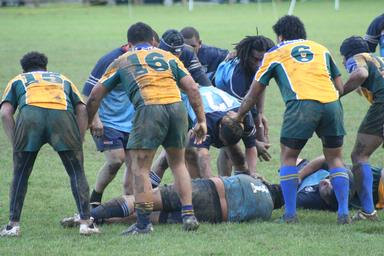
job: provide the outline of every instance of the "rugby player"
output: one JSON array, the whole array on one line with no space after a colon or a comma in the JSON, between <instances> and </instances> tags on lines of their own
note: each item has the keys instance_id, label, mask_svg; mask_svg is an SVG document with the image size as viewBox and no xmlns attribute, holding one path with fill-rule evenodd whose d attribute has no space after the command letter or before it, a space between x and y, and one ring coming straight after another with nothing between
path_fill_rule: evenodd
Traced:
<instances>
[{"instance_id":1,"label":"rugby player","mask_svg":"<svg viewBox=\"0 0 384 256\"><path fill-rule=\"evenodd\" d=\"M333 187L329 179L329 169L327 164L326 164L324 156L320 156L310 161L303 160L299 166L300 171L299 174L299 178L301 182L298 189L297 202L298 208L321 210L337 211L338 206ZM372 167L373 180L371 189L373 197L373 201L376 209L384 209L384 186L382 169L377 167ZM356 208L360 209L362 206L355 188L358 186L354 180L353 174L349 170L348 174L350 183L349 206L351 208ZM378 218L367 217L370 220L378 220ZM360 220L360 218L355 218L354 221Z\"/></svg>"},{"instance_id":2,"label":"rugby player","mask_svg":"<svg viewBox=\"0 0 384 256\"><path fill-rule=\"evenodd\" d=\"M177 57L165 51L155 48L151 44L153 40L153 33L151 27L139 21L130 27L127 34L128 42L132 49L114 61L92 91L87 103L88 117L92 120L102 99L108 92L121 83L126 91L127 95L135 108L132 131L127 145L132 161L131 165L134 177L135 210L137 217L137 222L131 226L122 234L127 235L145 233L150 233L153 229L149 217L153 209L153 202L149 177L149 170L157 148L161 145L166 149L170 166L175 178L176 187L182 203L183 230L194 230L198 229L198 223L194 215L192 204L190 178L184 162L184 151L187 128L187 114L184 106L181 102L179 86L188 96L190 102L197 116L198 121L194 129L196 142L200 143L204 140L207 130L201 99L197 85Z\"/></svg>"},{"instance_id":3,"label":"rugby player","mask_svg":"<svg viewBox=\"0 0 384 256\"><path fill-rule=\"evenodd\" d=\"M192 198L196 216L199 221L212 223L249 221L254 219L269 220L274 208L281 208L283 203L281 192L278 185L273 185L265 184L260 180L248 175L241 174L228 177L213 177L206 179L196 179L192 181ZM154 211L159 211L153 214L152 218L155 222L162 223L177 223L181 221L181 204L176 192L174 185L165 185L153 190L154 206ZM135 200L133 196L122 195L124 196L109 201L102 204L98 207L91 210L92 215L96 223L125 222L130 220L130 218L125 218L135 214L134 209L134 204ZM60 223L65 227L71 227L78 224L78 214L73 217L65 218Z\"/></svg>"},{"instance_id":4,"label":"rugby player","mask_svg":"<svg viewBox=\"0 0 384 256\"><path fill-rule=\"evenodd\" d=\"M281 144L281 153L280 182L285 202L285 212L282 218L282 222L291 223L297 222L296 211L296 196L298 181L298 170L296 162L300 152L314 132L321 138L325 157L330 168L331 180L339 203L338 216L338 223L343 224L349 223L348 200L348 175L342 161L342 148L345 132L343 122L343 110L338 97L343 88L340 73L329 52L325 47L315 42L307 40L304 25L297 17L288 15L279 19L272 28L277 36L279 44L266 53L249 91L242 102L236 120L241 121L243 117L255 104L259 110L259 115L263 115L261 111L265 89L271 79L275 78L286 105L280 140Z\"/></svg>"},{"instance_id":5,"label":"rugby player","mask_svg":"<svg viewBox=\"0 0 384 256\"><path fill-rule=\"evenodd\" d=\"M103 98L98 111L95 115L90 126L90 131L95 142L98 151L103 152L106 161L99 171L96 179L95 186L91 193L90 199L91 207L95 207L101 203L103 193L108 184L113 180L126 158L128 163L130 162L129 157L129 153L126 147L132 127L132 119L134 115L134 108L131 102L130 102L122 85L121 84L112 90ZM82 93L87 100L92 90L106 70L109 65L117 58L125 53L129 50L129 45L126 44L109 52L98 60L87 80L84 85ZM125 194L132 194L132 175L128 165L126 165L123 184ZM154 34L153 45L159 40L155 31L153 31Z\"/></svg>"},{"instance_id":6,"label":"rugby player","mask_svg":"<svg viewBox=\"0 0 384 256\"><path fill-rule=\"evenodd\" d=\"M376 50L378 44L380 48L380 53L383 58L384 56L384 13L375 18L370 24L364 37L364 40L366 40L368 44L370 52L374 53Z\"/></svg>"},{"instance_id":7,"label":"rugby player","mask_svg":"<svg viewBox=\"0 0 384 256\"><path fill-rule=\"evenodd\" d=\"M350 75L349 79L344 85L344 96L357 88L361 88L361 90L371 104L369 109L360 125L353 150L352 149L351 157L353 165L353 171L357 185L357 192L361 202L362 209L352 219L377 219L377 212L375 211L372 193L372 184L373 180L371 167L369 163L369 158L379 146L383 143L384 129L384 72L384 59L376 56L371 53L367 43L362 37L353 36L344 40L341 45L340 50L346 68Z\"/></svg>"},{"instance_id":8,"label":"rugby player","mask_svg":"<svg viewBox=\"0 0 384 256\"><path fill-rule=\"evenodd\" d=\"M222 49L204 44L203 44L198 31L193 27L185 27L180 31L184 38L185 43L193 47L201 64L205 67L205 71L210 79L213 81L215 72L216 72L218 66L221 62L225 60L229 53L229 51L225 49Z\"/></svg>"},{"instance_id":9,"label":"rugby player","mask_svg":"<svg viewBox=\"0 0 384 256\"><path fill-rule=\"evenodd\" d=\"M58 73L47 71L48 58L43 54L38 52L30 52L23 56L20 62L23 72L11 80L6 87L0 106L0 111L4 129L13 147L13 179L10 190L10 214L9 223L0 232L0 236L20 236L20 217L28 185L28 180L33 168L34 163L41 146L48 143L57 151L70 178L71 188L80 216L80 234L85 235L100 233L99 229L90 221L89 196L89 189L83 166L83 158L82 143L87 126L87 113L84 104L76 86L66 77ZM19 113L15 122L13 115L18 107Z\"/></svg>"}]
</instances>

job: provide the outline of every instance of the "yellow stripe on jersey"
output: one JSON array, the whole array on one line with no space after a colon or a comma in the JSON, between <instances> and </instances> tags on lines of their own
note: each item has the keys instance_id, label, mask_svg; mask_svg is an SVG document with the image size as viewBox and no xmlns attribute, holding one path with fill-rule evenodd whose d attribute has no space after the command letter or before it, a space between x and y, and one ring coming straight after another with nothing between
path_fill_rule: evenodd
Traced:
<instances>
[{"instance_id":1,"label":"yellow stripe on jersey","mask_svg":"<svg viewBox=\"0 0 384 256\"><path fill-rule=\"evenodd\" d=\"M383 209L384 207L384 189L383 178L381 177L379 182L378 193L378 201L376 205L376 208L379 209Z\"/></svg>"},{"instance_id":2,"label":"yellow stripe on jersey","mask_svg":"<svg viewBox=\"0 0 384 256\"><path fill-rule=\"evenodd\" d=\"M304 40L298 40L284 43L273 50L265 54L262 65L255 75L255 80L267 85L271 77L274 76L280 87L286 87L282 90L283 97L286 101L291 99L304 100L315 100L324 103L332 102L338 99L339 95L331 79L331 75L327 63L331 58L327 49L323 46L312 41Z\"/></svg>"}]
</instances>

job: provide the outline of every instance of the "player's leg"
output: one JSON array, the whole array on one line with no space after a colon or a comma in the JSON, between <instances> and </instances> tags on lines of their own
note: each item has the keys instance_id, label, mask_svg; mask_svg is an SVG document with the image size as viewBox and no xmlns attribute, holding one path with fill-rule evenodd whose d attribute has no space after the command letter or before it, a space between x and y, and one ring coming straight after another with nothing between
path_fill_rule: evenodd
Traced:
<instances>
[{"instance_id":1,"label":"player's leg","mask_svg":"<svg viewBox=\"0 0 384 256\"><path fill-rule=\"evenodd\" d=\"M296 199L298 183L298 168L296 165L297 159L302 149L305 145L307 141L312 135L318 123L319 115L319 103L312 101L292 101L287 103L287 106L284 115L283 125L282 125L280 142L281 146L281 152L280 156L281 160L280 175L280 183L285 203L285 212L283 218L285 222L296 222Z\"/></svg>"},{"instance_id":2,"label":"player's leg","mask_svg":"<svg viewBox=\"0 0 384 256\"><path fill-rule=\"evenodd\" d=\"M170 125L166 136L163 142L163 146L166 150L168 162L174 177L176 190L180 198L182 205L182 209L183 229L187 231L197 229L199 225L196 218L195 219L192 203L192 189L191 180L185 164L185 148L187 137L188 122L185 108L182 103L177 103L175 104L171 104L166 106L169 116L169 121Z\"/></svg>"},{"instance_id":3,"label":"player's leg","mask_svg":"<svg viewBox=\"0 0 384 256\"><path fill-rule=\"evenodd\" d=\"M14 167L13 174L13 180L10 189L10 212L9 223L5 228L0 231L0 236L20 236L20 230L19 225L21 213L28 185L28 180L33 168L34 163L38 152L13 152L13 163Z\"/></svg>"},{"instance_id":4,"label":"player's leg","mask_svg":"<svg viewBox=\"0 0 384 256\"><path fill-rule=\"evenodd\" d=\"M241 174L243 173L250 174L248 167L245 160L245 156L241 148L240 143L231 146L227 146L223 148L226 153L229 157L231 162L233 163L234 169L234 173L237 174ZM231 172L227 175L225 176L230 176Z\"/></svg>"},{"instance_id":5,"label":"player's leg","mask_svg":"<svg viewBox=\"0 0 384 256\"><path fill-rule=\"evenodd\" d=\"M125 150L125 163L126 167L124 172L123 181L123 194L126 195L133 195L133 176L132 169L131 165L132 161L129 150Z\"/></svg>"},{"instance_id":6,"label":"player's leg","mask_svg":"<svg viewBox=\"0 0 384 256\"><path fill-rule=\"evenodd\" d=\"M169 166L168 167L168 162L166 157L166 153L164 149L163 148L152 166L150 173L150 175L151 183L154 188L158 186L161 182L161 180L166 170Z\"/></svg>"},{"instance_id":7,"label":"player's leg","mask_svg":"<svg viewBox=\"0 0 384 256\"><path fill-rule=\"evenodd\" d=\"M221 148L220 147L219 152L217 159L217 163L218 175L221 176L230 176L232 172L232 163L230 159L230 158L225 150L225 148Z\"/></svg>"},{"instance_id":8,"label":"player's leg","mask_svg":"<svg viewBox=\"0 0 384 256\"><path fill-rule=\"evenodd\" d=\"M372 214L375 210L373 200L372 190L373 178L371 167L369 163L369 158L372 154L383 142L383 138L379 136L367 134L358 133L354 147L351 155L353 166L352 172L353 171L355 183L355 187L359 197L363 212L367 214Z\"/></svg>"},{"instance_id":9,"label":"player's leg","mask_svg":"<svg viewBox=\"0 0 384 256\"><path fill-rule=\"evenodd\" d=\"M150 169L153 159L155 155L156 151L155 149L133 149L129 152L132 161L131 165L133 176L133 189L135 201L134 208L136 213L137 221L136 223L121 234L126 235L141 233L147 233L152 231L152 225L150 221L150 216L153 210L152 186L150 181L149 174Z\"/></svg>"},{"instance_id":10,"label":"player's leg","mask_svg":"<svg viewBox=\"0 0 384 256\"><path fill-rule=\"evenodd\" d=\"M336 198L338 202L338 224L345 224L349 223L348 197L349 195L349 177L342 159L342 152L343 140L345 133L343 122L343 111L340 100L339 101L323 104L323 114L319 125L316 131L318 135L322 140L324 156L328 165L331 179L331 183L335 192Z\"/></svg>"},{"instance_id":11,"label":"player's leg","mask_svg":"<svg viewBox=\"0 0 384 256\"><path fill-rule=\"evenodd\" d=\"M200 171L198 163L198 156L197 149L194 147L188 147L188 145L185 149L185 160L186 166L191 178L193 179L197 178L201 178L200 175Z\"/></svg>"},{"instance_id":12,"label":"player's leg","mask_svg":"<svg viewBox=\"0 0 384 256\"><path fill-rule=\"evenodd\" d=\"M98 151L104 152L105 162L98 172L94 188L92 191L90 199L91 207L95 207L101 203L103 193L105 189L108 185L115 177L118 171L124 162L125 158L125 150L126 144L128 140L129 134L109 127L104 127L104 132L102 137L94 137L94 138Z\"/></svg>"},{"instance_id":13,"label":"player's leg","mask_svg":"<svg viewBox=\"0 0 384 256\"><path fill-rule=\"evenodd\" d=\"M372 191L373 177L371 167L369 163L369 159L373 152L382 144L383 140L384 110L384 103L373 103L370 107L359 128L354 147L351 155L356 186L362 208L362 215L367 214L375 214L374 208Z\"/></svg>"}]
</instances>

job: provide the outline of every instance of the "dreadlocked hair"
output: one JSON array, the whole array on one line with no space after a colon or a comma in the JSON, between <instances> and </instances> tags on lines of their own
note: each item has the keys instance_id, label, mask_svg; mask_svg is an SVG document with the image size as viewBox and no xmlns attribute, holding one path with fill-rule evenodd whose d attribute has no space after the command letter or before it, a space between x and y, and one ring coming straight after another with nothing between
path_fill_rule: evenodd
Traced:
<instances>
[{"instance_id":1,"label":"dreadlocked hair","mask_svg":"<svg viewBox=\"0 0 384 256\"><path fill-rule=\"evenodd\" d=\"M248 64L248 59L253 57L252 55L252 51L255 50L261 52L266 52L270 49L275 46L274 42L270 39L266 37L257 35L259 36L247 36L243 39L237 44L236 43L235 49L237 53L237 57L239 58L241 67L242 67L245 72L247 76L253 76L255 72L255 71L251 69Z\"/></svg>"}]
</instances>

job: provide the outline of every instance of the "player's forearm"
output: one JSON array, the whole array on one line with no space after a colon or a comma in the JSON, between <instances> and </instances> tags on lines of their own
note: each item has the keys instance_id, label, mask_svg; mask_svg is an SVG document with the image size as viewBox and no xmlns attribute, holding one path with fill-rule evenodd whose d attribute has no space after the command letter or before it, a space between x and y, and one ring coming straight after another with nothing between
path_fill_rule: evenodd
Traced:
<instances>
[{"instance_id":1,"label":"player's forearm","mask_svg":"<svg viewBox=\"0 0 384 256\"><path fill-rule=\"evenodd\" d=\"M196 115L198 124L199 123L205 123L206 121L204 110L202 102L201 96L197 87L196 85L196 89L190 90L187 95L190 103Z\"/></svg>"},{"instance_id":2,"label":"player's forearm","mask_svg":"<svg viewBox=\"0 0 384 256\"><path fill-rule=\"evenodd\" d=\"M354 71L351 74L348 80L344 85L343 90L343 95L345 95L356 89L364 83L364 82L367 78L369 74L367 70L364 68L359 68Z\"/></svg>"},{"instance_id":3,"label":"player's forearm","mask_svg":"<svg viewBox=\"0 0 384 256\"><path fill-rule=\"evenodd\" d=\"M306 177L317 171L321 168L325 161L325 157L324 156L320 156L310 161L299 173L299 180L303 180Z\"/></svg>"},{"instance_id":4,"label":"player's forearm","mask_svg":"<svg viewBox=\"0 0 384 256\"><path fill-rule=\"evenodd\" d=\"M334 83L335 87L339 93L340 97L344 94L344 91L343 84L341 76L338 76L334 78Z\"/></svg>"},{"instance_id":5,"label":"player's forearm","mask_svg":"<svg viewBox=\"0 0 384 256\"><path fill-rule=\"evenodd\" d=\"M264 89L265 91L265 86L261 85L257 81L253 81L253 82L250 89L244 98L238 111L238 117L237 119L241 122L245 115L255 104L257 104L261 106L261 110L263 111L263 102L261 104L257 102L259 101L264 101L260 98L264 97L262 96Z\"/></svg>"}]
</instances>

